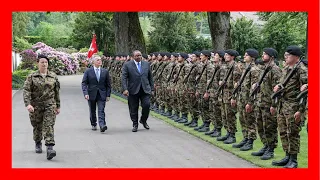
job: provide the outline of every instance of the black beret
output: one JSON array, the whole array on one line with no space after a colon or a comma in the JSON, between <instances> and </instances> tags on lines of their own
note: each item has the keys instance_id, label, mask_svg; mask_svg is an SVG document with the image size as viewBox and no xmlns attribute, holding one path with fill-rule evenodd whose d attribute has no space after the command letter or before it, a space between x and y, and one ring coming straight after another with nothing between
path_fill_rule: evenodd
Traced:
<instances>
[{"instance_id":1,"label":"black beret","mask_svg":"<svg viewBox=\"0 0 320 180\"><path fill-rule=\"evenodd\" d=\"M152 53L153 55L158 56L159 53L157 52Z\"/></svg>"},{"instance_id":2,"label":"black beret","mask_svg":"<svg viewBox=\"0 0 320 180\"><path fill-rule=\"evenodd\" d=\"M205 50L201 51L202 54L208 57L212 56L211 55L211 51L207 50Z\"/></svg>"},{"instance_id":3,"label":"black beret","mask_svg":"<svg viewBox=\"0 0 320 180\"><path fill-rule=\"evenodd\" d=\"M200 52L196 51L191 54L194 54L198 57L200 57Z\"/></svg>"},{"instance_id":4,"label":"black beret","mask_svg":"<svg viewBox=\"0 0 320 180\"><path fill-rule=\"evenodd\" d=\"M187 59L189 57L188 54L184 53L179 53L179 55L185 59Z\"/></svg>"},{"instance_id":5,"label":"black beret","mask_svg":"<svg viewBox=\"0 0 320 180\"><path fill-rule=\"evenodd\" d=\"M167 54L164 52L159 52L158 57L159 55L163 57L164 56Z\"/></svg>"},{"instance_id":6,"label":"black beret","mask_svg":"<svg viewBox=\"0 0 320 180\"><path fill-rule=\"evenodd\" d=\"M179 53L173 53L171 54L175 57L178 57L179 55Z\"/></svg>"},{"instance_id":7,"label":"black beret","mask_svg":"<svg viewBox=\"0 0 320 180\"><path fill-rule=\"evenodd\" d=\"M255 58L255 59L259 57L259 52L255 49L247 49L246 52L250 57Z\"/></svg>"},{"instance_id":8,"label":"black beret","mask_svg":"<svg viewBox=\"0 0 320 180\"><path fill-rule=\"evenodd\" d=\"M239 56L239 54L236 50L230 49L229 49L224 52L230 55L235 57Z\"/></svg>"},{"instance_id":9,"label":"black beret","mask_svg":"<svg viewBox=\"0 0 320 180\"><path fill-rule=\"evenodd\" d=\"M278 54L278 53L275 49L271 48L264 48L263 51L264 52L270 56L271 57L277 58Z\"/></svg>"},{"instance_id":10,"label":"black beret","mask_svg":"<svg viewBox=\"0 0 320 180\"><path fill-rule=\"evenodd\" d=\"M142 54L142 57L146 59L148 58L147 54Z\"/></svg>"},{"instance_id":11,"label":"black beret","mask_svg":"<svg viewBox=\"0 0 320 180\"><path fill-rule=\"evenodd\" d=\"M37 63L41 58L45 58L49 63L49 58L46 56L42 54L39 54L37 58Z\"/></svg>"},{"instance_id":12,"label":"black beret","mask_svg":"<svg viewBox=\"0 0 320 180\"><path fill-rule=\"evenodd\" d=\"M218 50L220 51L216 51L215 54L218 53L219 56L223 58L224 58L225 52L226 51Z\"/></svg>"},{"instance_id":13,"label":"black beret","mask_svg":"<svg viewBox=\"0 0 320 180\"><path fill-rule=\"evenodd\" d=\"M167 52L166 51L166 56L170 58L171 57L171 53Z\"/></svg>"},{"instance_id":14,"label":"black beret","mask_svg":"<svg viewBox=\"0 0 320 180\"><path fill-rule=\"evenodd\" d=\"M286 50L286 52L288 52L290 54L297 56L301 56L303 54L300 47L296 46L292 45L294 46L288 46Z\"/></svg>"}]
</instances>

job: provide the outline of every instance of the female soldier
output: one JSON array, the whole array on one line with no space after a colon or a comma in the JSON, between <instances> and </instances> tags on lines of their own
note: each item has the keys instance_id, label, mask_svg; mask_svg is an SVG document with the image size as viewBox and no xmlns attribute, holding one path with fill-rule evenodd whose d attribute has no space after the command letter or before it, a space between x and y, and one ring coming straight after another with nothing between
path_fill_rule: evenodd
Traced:
<instances>
[{"instance_id":1,"label":"female soldier","mask_svg":"<svg viewBox=\"0 0 320 180\"><path fill-rule=\"evenodd\" d=\"M28 76L24 84L23 90L23 96L25 105L29 113L30 120L33 127L33 139L35 142L35 149L36 153L42 153L42 145L41 141L43 137L47 148L47 159L49 160L56 156L56 151L52 149L55 144L54 137L54 127L56 115L60 113L60 98L59 93L60 85L57 76L54 72L48 71L48 65L49 59L43 55L39 55L37 59L38 71L33 73Z\"/></svg>"}]
</instances>

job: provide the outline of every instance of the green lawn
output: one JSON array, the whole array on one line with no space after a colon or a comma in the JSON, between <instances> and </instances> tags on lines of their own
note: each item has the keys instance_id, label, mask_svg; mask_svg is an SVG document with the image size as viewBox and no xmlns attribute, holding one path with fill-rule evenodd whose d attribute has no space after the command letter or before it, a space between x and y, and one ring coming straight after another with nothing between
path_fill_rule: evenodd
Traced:
<instances>
[{"instance_id":1,"label":"green lawn","mask_svg":"<svg viewBox=\"0 0 320 180\"><path fill-rule=\"evenodd\" d=\"M282 159L285 155L282 149L281 140L278 140L278 146L275 150L275 158L268 160L262 160L258 157L252 156L251 152L260 150L259 149L263 146L259 138L254 142L253 150L247 151L241 151L236 148L232 148L232 144L228 145L218 141L213 137L207 136L202 133L196 131L191 128L187 127L182 124L177 123L170 119L164 116L158 114L150 110L150 115L157 118L162 120L167 123L175 127L185 131L197 137L214 145L234 154L239 157L251 162L256 165L262 167L269 167L278 168L271 165L272 160L276 159L277 160ZM300 168L308 168L308 136L305 125L300 133L301 139L300 152L298 156L298 163ZM236 133L237 143L242 140L242 135L239 121L237 121L238 132ZM112 97L126 103L128 101L118 96L112 95ZM225 135L226 132L223 128L222 135ZM212 130L212 124L210 128ZM201 123L203 121L198 121Z\"/></svg>"}]
</instances>

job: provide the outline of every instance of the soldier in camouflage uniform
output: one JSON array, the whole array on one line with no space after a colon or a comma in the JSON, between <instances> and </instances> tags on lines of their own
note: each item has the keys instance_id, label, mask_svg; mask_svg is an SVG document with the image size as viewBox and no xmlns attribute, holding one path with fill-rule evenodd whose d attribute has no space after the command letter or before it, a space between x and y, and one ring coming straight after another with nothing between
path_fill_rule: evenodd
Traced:
<instances>
[{"instance_id":1,"label":"soldier in camouflage uniform","mask_svg":"<svg viewBox=\"0 0 320 180\"><path fill-rule=\"evenodd\" d=\"M23 87L23 95L24 103L28 110L31 123L33 127L33 139L35 142L35 149L36 153L42 153L42 144L41 142L43 138L47 147L47 159L49 160L56 156L56 151L52 149L55 144L54 135L54 127L56 115L60 113L60 94L59 96L60 85L57 76L54 72L48 71L48 67L49 59L43 55L39 55L37 59L38 67L39 70L29 75L26 80Z\"/></svg>"},{"instance_id":2,"label":"soldier in camouflage uniform","mask_svg":"<svg viewBox=\"0 0 320 180\"><path fill-rule=\"evenodd\" d=\"M179 63L178 68L176 68L175 76L174 77L176 81L174 82L175 84L174 89L175 87L175 92L178 97L178 109L180 113L181 111L181 117L180 117L177 119L175 119L175 123L176 122L189 119L188 118L188 109L187 104L186 91L184 83L183 83L185 75L186 75L186 66L190 65L186 62L186 60L188 57L189 56L185 53L179 53L178 62Z\"/></svg>"},{"instance_id":3,"label":"soldier in camouflage uniform","mask_svg":"<svg viewBox=\"0 0 320 180\"><path fill-rule=\"evenodd\" d=\"M154 79L154 83L156 87L155 89L156 95L156 103L158 106L159 111L156 111L157 113L162 114L165 112L165 107L163 102L162 101L162 95L163 93L161 87L161 76L159 80L160 73L161 75L163 71L165 66L167 65L165 57L165 53L164 52L160 52L157 58L159 62L159 66L157 67L157 71L155 73Z\"/></svg>"},{"instance_id":4,"label":"soldier in camouflage uniform","mask_svg":"<svg viewBox=\"0 0 320 180\"><path fill-rule=\"evenodd\" d=\"M168 88L170 96L170 104L174 112L171 117L169 116L170 119L175 120L179 119L180 115L180 113L178 103L178 97L176 93L175 92L175 88L176 84L174 81L176 76L175 76L178 72L181 65L178 61L179 54L177 53L172 53L171 58L171 62L172 60L175 64L173 70L173 72L169 74L169 79Z\"/></svg>"},{"instance_id":5,"label":"soldier in camouflage uniform","mask_svg":"<svg viewBox=\"0 0 320 180\"><path fill-rule=\"evenodd\" d=\"M205 133L205 135L209 135L212 137L217 137L221 136L222 121L221 112L221 104L219 103L217 90L219 85L220 73L221 72L220 67L221 60L224 59L225 52L223 51L218 51L214 53L212 53L212 60L213 64L211 69L211 67L209 67L208 72L208 81L206 89L207 91L204 97L208 96L209 100L209 109L211 121L214 126L214 129Z\"/></svg>"},{"instance_id":6,"label":"soldier in camouflage uniform","mask_svg":"<svg viewBox=\"0 0 320 180\"><path fill-rule=\"evenodd\" d=\"M204 98L204 95L206 91L207 82L208 70L212 68L212 64L209 61L209 60L211 56L211 52L206 50L202 51L200 55L201 62L198 67L198 71L199 73L197 78L198 80L196 96L199 102L198 101L199 104L201 116L203 123L200 127L196 127L193 129L200 132L205 132L209 131L209 127L211 122L210 118L209 105L209 100L208 98Z\"/></svg>"},{"instance_id":7,"label":"soldier in camouflage uniform","mask_svg":"<svg viewBox=\"0 0 320 180\"><path fill-rule=\"evenodd\" d=\"M239 120L241 125L243 136L243 140L237 144L233 144L233 148L240 148L241 151L247 151L252 149L254 140L257 138L256 131L256 121L253 109L252 111L253 100L250 96L251 89L252 85L258 81L260 70L255 64L255 59L257 59L259 55L258 51L254 49L247 49L244 56L244 62L246 63L246 67L242 72L241 78L243 79L241 86L238 81L237 85L241 87L238 93L238 97L235 96L233 99L234 101L237 97L237 105L239 116ZM246 108L247 105L247 110Z\"/></svg>"},{"instance_id":8,"label":"soldier in camouflage uniform","mask_svg":"<svg viewBox=\"0 0 320 180\"><path fill-rule=\"evenodd\" d=\"M153 52L151 57L153 62L152 62L150 66L151 68L153 80L154 80L155 75L157 70L158 70L159 62L157 58L158 54L156 51L154 54ZM158 104L156 102L156 91L153 92L155 93L151 95L150 102L152 108L150 108L156 112L157 110L158 112ZM154 89L156 89L156 84L154 84Z\"/></svg>"},{"instance_id":9,"label":"soldier in camouflage uniform","mask_svg":"<svg viewBox=\"0 0 320 180\"><path fill-rule=\"evenodd\" d=\"M162 115L166 114L165 110L167 106L165 105L167 104L166 101L167 97L166 92L167 87L166 78L167 74L169 74L170 73L168 68L167 67L170 62L169 59L170 61L171 54L166 52L164 53L163 54L163 64L160 70L159 72L158 70L157 79L159 83L160 81L160 91L159 100L161 108L160 109L160 114Z\"/></svg>"},{"instance_id":10,"label":"soldier in camouflage uniform","mask_svg":"<svg viewBox=\"0 0 320 180\"><path fill-rule=\"evenodd\" d=\"M170 99L174 97L171 97L170 94L170 90L169 92L170 86L170 82L169 84L170 79L170 75L173 71L175 66L175 60L174 56L170 53L167 53L168 60L167 62L167 66L166 66L164 71L162 75L163 76L162 80L163 84L164 99L165 107L167 108L167 112L163 114L163 115L167 117L171 117L172 115L173 106L171 102L170 104Z\"/></svg>"},{"instance_id":11,"label":"soldier in camouflage uniform","mask_svg":"<svg viewBox=\"0 0 320 180\"><path fill-rule=\"evenodd\" d=\"M216 139L219 141L224 141L225 144L230 144L236 142L236 139L235 134L237 130L236 123L236 108L235 106L231 106L230 100L232 96L232 94L231 94L235 84L239 81L241 74L240 70L235 64L234 59L240 54L236 51L231 49L224 51L226 52L225 56L225 60L227 64L225 70L223 70L222 76L220 76L219 86L223 86L223 92L222 96L223 100L223 109L225 117L225 122L227 129L227 133L225 136L219 137ZM230 71L231 72L227 80L224 79L227 78L228 71ZM225 86L224 84L223 80L224 82L225 80Z\"/></svg>"},{"instance_id":12,"label":"soldier in camouflage uniform","mask_svg":"<svg viewBox=\"0 0 320 180\"><path fill-rule=\"evenodd\" d=\"M273 161L272 165L283 166L283 164L285 168L298 168L297 155L300 149L300 136L299 134L301 130L301 117L305 110L305 108L303 105L299 105L299 100L297 100L297 97L300 92L300 87L304 84L308 84L308 75L307 68L301 63L297 66L297 70L289 80L284 90L283 96L280 100L277 119L280 133L280 137L282 144L283 149L286 153L286 157L278 161ZM298 61L302 53L301 49L297 46L288 46L284 55L287 67L283 69L281 78L278 83L280 83L274 87L273 91L276 92L280 89L281 85ZM274 111L276 109L271 109Z\"/></svg>"},{"instance_id":13,"label":"soldier in camouflage uniform","mask_svg":"<svg viewBox=\"0 0 320 180\"><path fill-rule=\"evenodd\" d=\"M267 160L274 157L274 150L277 146L278 140L277 124L276 119L276 114L270 114L270 108L274 109L275 106L272 101L271 96L272 92L272 88L276 85L281 75L281 71L279 67L274 63L274 61L278 54L277 51L272 48L264 48L262 58L265 65L261 67L261 72L259 76L259 79L265 69L269 66L271 67L270 71L266 75L260 86L260 90L257 95L257 99L254 105L258 133L262 142L265 145L257 152L253 152L252 155L255 156L261 156L260 158L263 160ZM249 109L253 108L249 105ZM255 84L252 86L255 87Z\"/></svg>"},{"instance_id":14,"label":"soldier in camouflage uniform","mask_svg":"<svg viewBox=\"0 0 320 180\"><path fill-rule=\"evenodd\" d=\"M187 67L189 68L188 73L189 74L185 79L186 88L188 95L187 100L188 98L188 108L192 118L189 122L185 122L184 125L186 126L193 127L197 127L198 125L198 120L200 115L200 111L198 102L195 96L196 90L195 81L196 83L196 78L198 74L198 66L200 62L200 52L194 52L191 56L191 64Z\"/></svg>"}]
</instances>

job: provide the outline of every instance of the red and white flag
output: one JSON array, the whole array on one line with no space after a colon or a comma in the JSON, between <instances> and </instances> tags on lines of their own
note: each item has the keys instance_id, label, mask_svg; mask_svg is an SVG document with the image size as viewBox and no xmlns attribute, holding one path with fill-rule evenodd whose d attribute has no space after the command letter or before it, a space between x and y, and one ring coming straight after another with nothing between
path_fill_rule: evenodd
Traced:
<instances>
[{"instance_id":1,"label":"red and white flag","mask_svg":"<svg viewBox=\"0 0 320 180\"><path fill-rule=\"evenodd\" d=\"M96 42L96 36L97 35L93 34L93 38L88 52L88 58L91 58L94 53L98 52L98 50Z\"/></svg>"}]
</instances>

